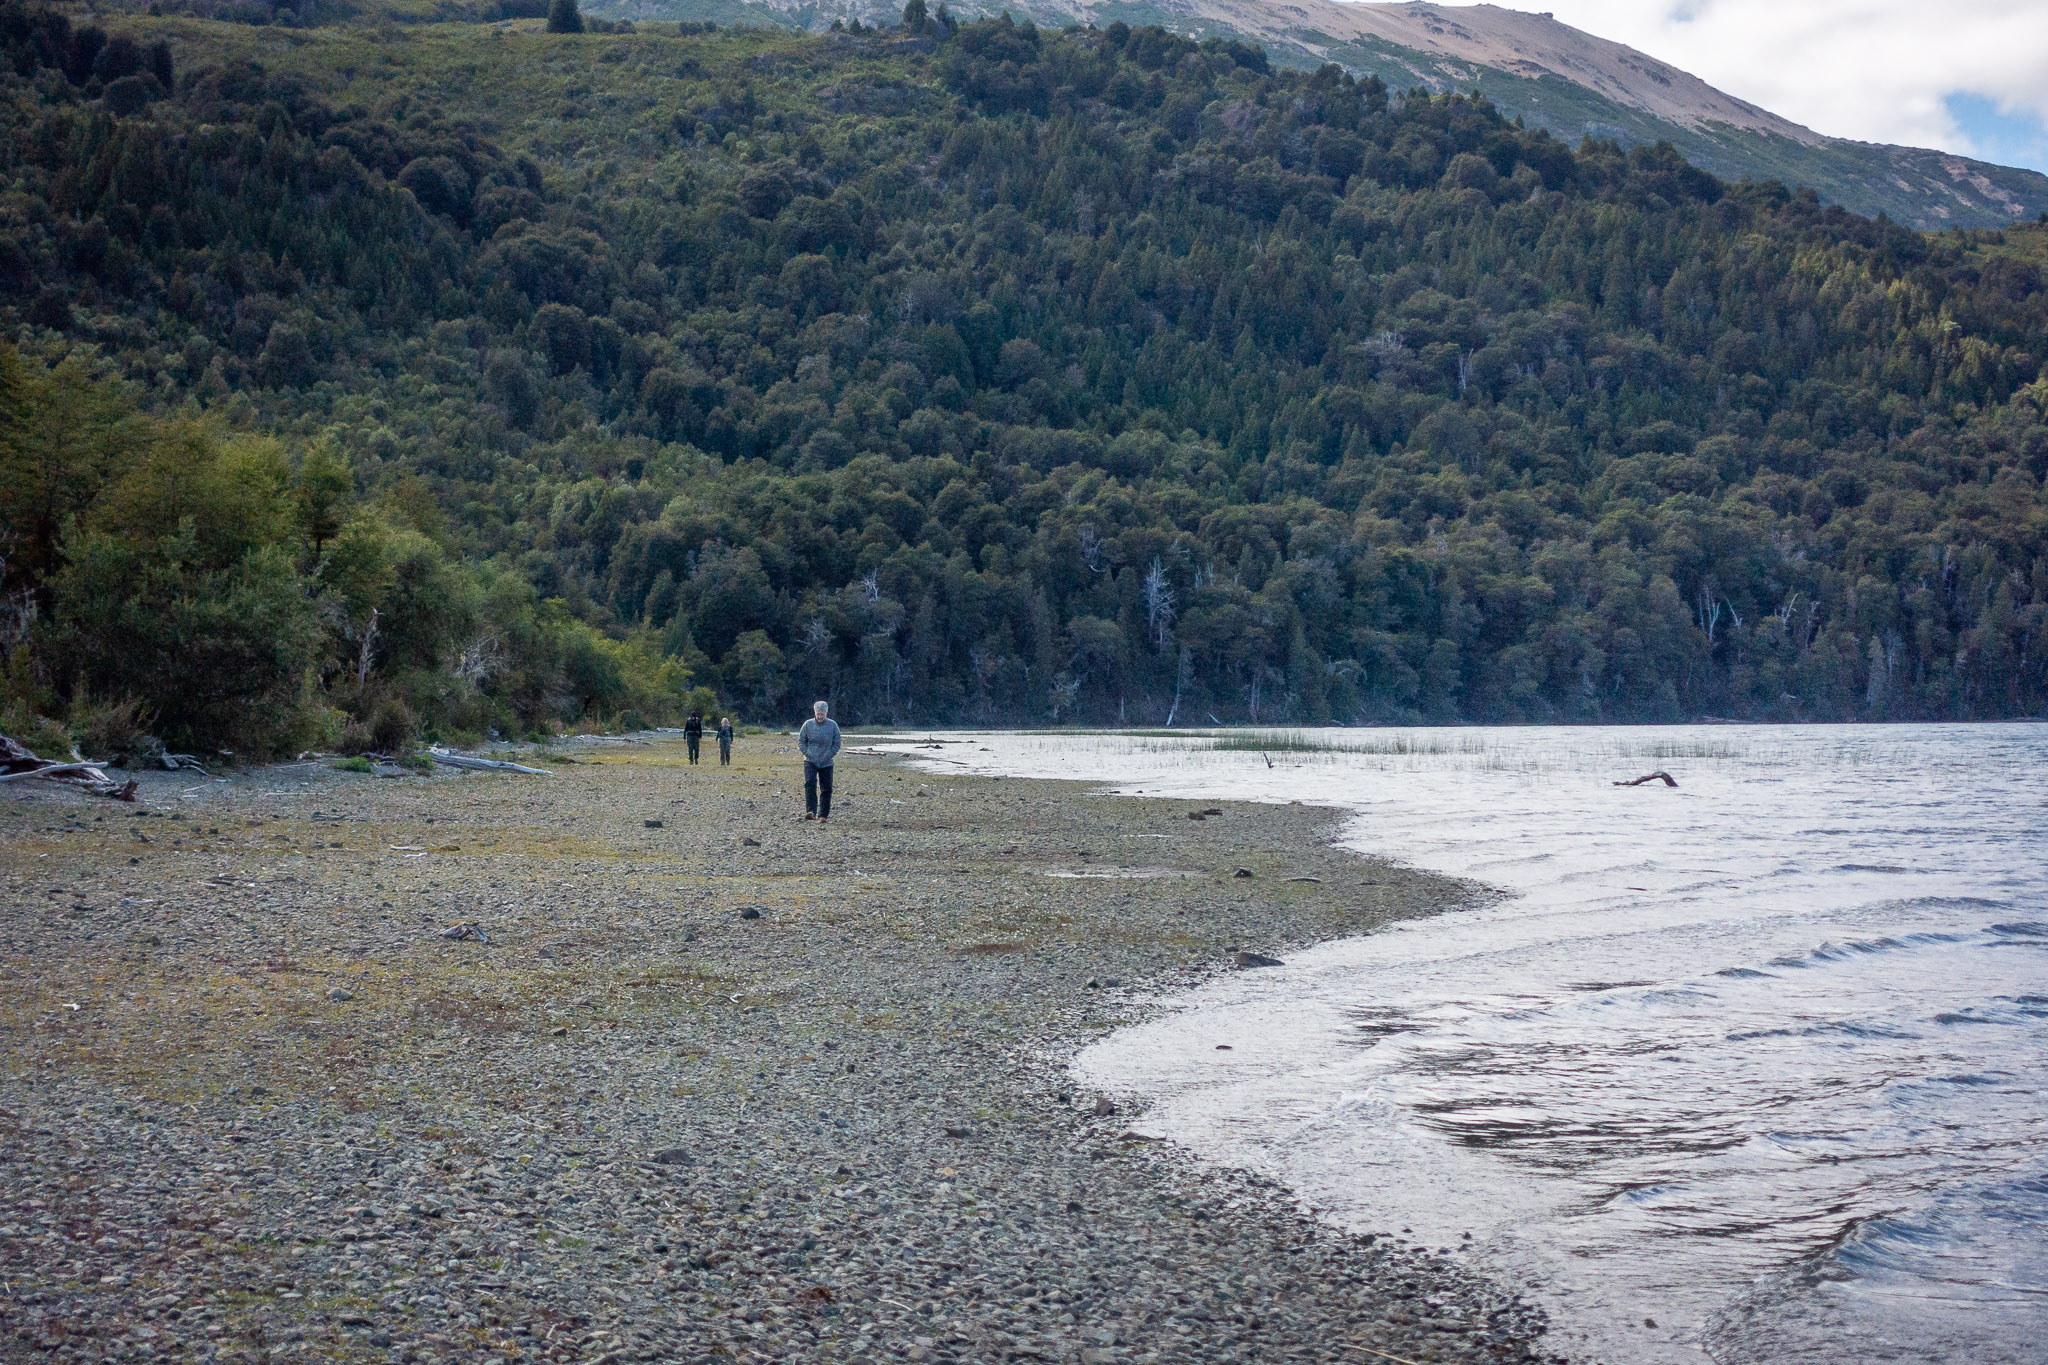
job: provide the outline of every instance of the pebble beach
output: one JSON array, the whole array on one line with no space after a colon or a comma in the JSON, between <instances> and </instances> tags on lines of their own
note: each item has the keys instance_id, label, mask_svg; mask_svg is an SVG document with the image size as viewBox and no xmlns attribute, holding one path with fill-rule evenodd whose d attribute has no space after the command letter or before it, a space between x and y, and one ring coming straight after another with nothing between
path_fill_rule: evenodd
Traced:
<instances>
[{"instance_id":1,"label":"pebble beach","mask_svg":"<svg viewBox=\"0 0 2048 1365\"><path fill-rule=\"evenodd\" d=\"M231 774L145 773L137 806L15 782L0 808L0 1357L52 1361L1062 1361L1495 1361L1541 1359L1541 1312L1393 1226L1371 1237L1335 1231L1256 1178L1194 1166L1171 1145L1139 1137L1126 1099L1076 1089L1064 1066L1077 1049L1211 974L1388 922L1474 904L1483 891L1333 848L1336 815L1310 806L1214 804L1096 795L1088 784L916 773L849 736L829 827L803 822L800 768L790 736L742 736L731 768L686 764L679 735L576 740L508 755L552 773L342 773L317 760Z\"/></svg>"}]
</instances>

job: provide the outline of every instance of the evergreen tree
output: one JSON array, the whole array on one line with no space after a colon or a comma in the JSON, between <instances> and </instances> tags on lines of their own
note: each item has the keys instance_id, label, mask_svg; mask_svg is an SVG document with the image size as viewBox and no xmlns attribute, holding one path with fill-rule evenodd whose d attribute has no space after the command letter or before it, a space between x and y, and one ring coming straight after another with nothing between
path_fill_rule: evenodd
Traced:
<instances>
[{"instance_id":1,"label":"evergreen tree","mask_svg":"<svg viewBox=\"0 0 2048 1365\"><path fill-rule=\"evenodd\" d=\"M71 82L126 70L145 50L124 20L84 44L37 0L0 0L0 91L21 114L0 136L25 233L0 234L0 315L29 320L0 363L0 716L130 705L190 748L287 746L305 727L458 735L665 716L707 686L766 721L824 695L858 722L1231 722L1987 719L2048 709L2048 227L1923 234L1824 207L1812 192L1713 180L1664 147L1564 146L1464 96L1390 98L1378 81L1274 69L1257 48L1119 24L1069 35L1001 19L959 26L926 0L937 56L782 37L805 61L752 64L759 39L697 30L562 52L537 76L502 42L449 26L418 31L419 63L390 78L407 114L340 116L294 49L197 63L139 112L83 102ZM651 174L584 173L590 147L633 148ZM516 117L562 129L506 150L485 130ZM673 72L649 114L637 53ZM167 425L188 404L229 417L217 430ZM62 335L73 302L95 345Z\"/></svg>"},{"instance_id":2,"label":"evergreen tree","mask_svg":"<svg viewBox=\"0 0 2048 1365\"><path fill-rule=\"evenodd\" d=\"M549 9L546 28L549 33L575 34L584 32L584 23L576 0L553 0Z\"/></svg>"}]
</instances>

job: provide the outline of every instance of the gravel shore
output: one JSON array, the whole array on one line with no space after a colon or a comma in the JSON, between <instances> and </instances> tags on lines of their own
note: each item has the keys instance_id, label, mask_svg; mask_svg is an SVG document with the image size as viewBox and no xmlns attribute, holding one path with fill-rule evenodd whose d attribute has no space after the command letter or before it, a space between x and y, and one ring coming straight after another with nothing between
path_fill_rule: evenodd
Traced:
<instances>
[{"instance_id":1,"label":"gravel shore","mask_svg":"<svg viewBox=\"0 0 2048 1365\"><path fill-rule=\"evenodd\" d=\"M1137 1139L1118 1099L1073 1090L1062 1066L1076 1048L1246 950L1270 953L1457 904L1473 890L1331 848L1334 815L1312 808L1109 798L1078 784L925 775L859 752L843 756L830 828L804 823L793 739L742 738L732 768L685 766L680 740L656 736L559 746L548 778L476 773L385 779L301 763L209 781L187 773L146 776L141 808L15 783L0 802L0 1357L23 1360L778 1361L1499 1361L1533 1356L1542 1315L1438 1252L1328 1230L1270 1184L1196 1168L1167 1145Z\"/></svg>"}]
</instances>

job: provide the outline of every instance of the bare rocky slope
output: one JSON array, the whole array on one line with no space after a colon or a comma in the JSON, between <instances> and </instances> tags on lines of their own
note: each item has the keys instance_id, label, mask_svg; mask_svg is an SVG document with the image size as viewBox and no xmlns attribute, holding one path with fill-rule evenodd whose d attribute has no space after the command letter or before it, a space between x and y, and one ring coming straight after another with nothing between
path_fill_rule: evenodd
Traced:
<instances>
[{"instance_id":1,"label":"bare rocky slope","mask_svg":"<svg viewBox=\"0 0 2048 1365\"><path fill-rule=\"evenodd\" d=\"M1359 75L1376 74L1394 89L1479 90L1507 112L1574 144L1587 135L1632 145L1668 141L1694 163L1728 180L1775 180L1815 189L1826 202L1926 229L1997 226L2048 212L2048 176L1937 151L1828 137L1732 96L1656 58L1535 13L1487 5L1373 4L1310 0L965 0L951 7L962 16L1002 10L1046 24L1154 24L1193 37L1245 37L1263 44L1278 63L1313 66L1332 61ZM590 12L638 19L780 24L816 30L837 19L892 20L901 7L881 0L595 0Z\"/></svg>"}]
</instances>

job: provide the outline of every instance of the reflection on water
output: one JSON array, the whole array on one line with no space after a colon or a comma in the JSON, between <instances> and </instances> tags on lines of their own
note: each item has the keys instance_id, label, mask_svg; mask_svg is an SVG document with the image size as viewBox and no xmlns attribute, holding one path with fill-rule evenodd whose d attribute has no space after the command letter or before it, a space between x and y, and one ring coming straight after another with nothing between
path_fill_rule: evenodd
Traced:
<instances>
[{"instance_id":1,"label":"reflection on water","mask_svg":"<svg viewBox=\"0 0 2048 1365\"><path fill-rule=\"evenodd\" d=\"M1084 1081L1151 1100L1143 1129L1283 1180L1328 1218L1364 1229L1410 1228L1547 1300L1558 1326L1553 1345L1585 1359L1640 1361L2038 1360L2048 1320L2048 783L2040 760L2048 729L2008 726L1307 732L1227 737L989 735L940 752L977 770L1055 777L1090 772L1126 791L1190 797L1318 801L1358 812L1346 838L1358 847L1516 892L1510 900L1289 955L1287 967L1212 982L1164 1018L1113 1035L1077 1060ZM1681 786L1612 787L1652 766L1670 769Z\"/></svg>"}]
</instances>

